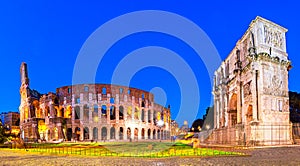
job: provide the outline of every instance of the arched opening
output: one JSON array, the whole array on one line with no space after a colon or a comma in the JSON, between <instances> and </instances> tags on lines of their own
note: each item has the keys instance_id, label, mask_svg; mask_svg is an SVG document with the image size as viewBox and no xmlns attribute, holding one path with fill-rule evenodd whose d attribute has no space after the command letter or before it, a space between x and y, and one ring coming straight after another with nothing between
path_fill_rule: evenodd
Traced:
<instances>
[{"instance_id":1,"label":"arched opening","mask_svg":"<svg viewBox=\"0 0 300 166\"><path fill-rule=\"evenodd\" d=\"M145 130L146 129L142 128L141 133L141 138L144 139L145 139Z\"/></svg>"},{"instance_id":2,"label":"arched opening","mask_svg":"<svg viewBox=\"0 0 300 166\"><path fill-rule=\"evenodd\" d=\"M151 110L148 110L148 123L151 123Z\"/></svg>"},{"instance_id":3,"label":"arched opening","mask_svg":"<svg viewBox=\"0 0 300 166\"><path fill-rule=\"evenodd\" d=\"M49 106L46 106L45 109L45 116L50 116L50 110Z\"/></svg>"},{"instance_id":4,"label":"arched opening","mask_svg":"<svg viewBox=\"0 0 300 166\"><path fill-rule=\"evenodd\" d=\"M253 110L252 105L249 105L247 111L246 118L247 116L247 121L248 123L253 120Z\"/></svg>"},{"instance_id":5,"label":"arched opening","mask_svg":"<svg viewBox=\"0 0 300 166\"><path fill-rule=\"evenodd\" d=\"M107 109L106 105L102 105L101 110L101 112L102 116L106 118L107 116Z\"/></svg>"},{"instance_id":6,"label":"arched opening","mask_svg":"<svg viewBox=\"0 0 300 166\"><path fill-rule=\"evenodd\" d=\"M81 107L77 106L75 108L75 119L80 119L80 108Z\"/></svg>"},{"instance_id":7,"label":"arched opening","mask_svg":"<svg viewBox=\"0 0 300 166\"><path fill-rule=\"evenodd\" d=\"M106 93L106 88L104 86L102 89L102 94L105 95L106 95L107 91Z\"/></svg>"},{"instance_id":8,"label":"arched opening","mask_svg":"<svg viewBox=\"0 0 300 166\"><path fill-rule=\"evenodd\" d=\"M158 128L157 133L157 139L161 139L161 132Z\"/></svg>"},{"instance_id":9,"label":"arched opening","mask_svg":"<svg viewBox=\"0 0 300 166\"><path fill-rule=\"evenodd\" d=\"M154 110L153 115L153 123L156 124L157 120L157 111Z\"/></svg>"},{"instance_id":10,"label":"arched opening","mask_svg":"<svg viewBox=\"0 0 300 166\"><path fill-rule=\"evenodd\" d=\"M69 105L68 107L67 105L64 115L65 118L71 118L72 112L72 106Z\"/></svg>"},{"instance_id":11,"label":"arched opening","mask_svg":"<svg viewBox=\"0 0 300 166\"><path fill-rule=\"evenodd\" d=\"M139 110L136 106L135 108L134 117L134 119L139 120Z\"/></svg>"},{"instance_id":12,"label":"arched opening","mask_svg":"<svg viewBox=\"0 0 300 166\"><path fill-rule=\"evenodd\" d=\"M131 139L131 129L129 128L127 128L127 139Z\"/></svg>"},{"instance_id":13,"label":"arched opening","mask_svg":"<svg viewBox=\"0 0 300 166\"><path fill-rule=\"evenodd\" d=\"M111 97L110 100L110 104L114 104L115 102L115 101L113 97Z\"/></svg>"},{"instance_id":14,"label":"arched opening","mask_svg":"<svg viewBox=\"0 0 300 166\"><path fill-rule=\"evenodd\" d=\"M84 139L87 140L89 139L89 129L90 128L86 127L84 129Z\"/></svg>"},{"instance_id":15,"label":"arched opening","mask_svg":"<svg viewBox=\"0 0 300 166\"><path fill-rule=\"evenodd\" d=\"M153 138L151 139L156 139L156 130L154 128L153 133Z\"/></svg>"},{"instance_id":16,"label":"arched opening","mask_svg":"<svg viewBox=\"0 0 300 166\"><path fill-rule=\"evenodd\" d=\"M138 128L135 128L134 131L134 139L137 140L138 138Z\"/></svg>"},{"instance_id":17,"label":"arched opening","mask_svg":"<svg viewBox=\"0 0 300 166\"><path fill-rule=\"evenodd\" d=\"M59 139L58 132L58 128L56 127L53 128L54 134L54 140L58 140Z\"/></svg>"},{"instance_id":18,"label":"arched opening","mask_svg":"<svg viewBox=\"0 0 300 166\"><path fill-rule=\"evenodd\" d=\"M94 122L98 122L99 118L98 120L98 105L96 104L95 103L94 108L92 114L93 123Z\"/></svg>"},{"instance_id":19,"label":"arched opening","mask_svg":"<svg viewBox=\"0 0 300 166\"><path fill-rule=\"evenodd\" d=\"M229 116L229 123L231 127L234 127L237 123L237 94L234 93L231 97L229 103L229 112L228 110Z\"/></svg>"},{"instance_id":20,"label":"arched opening","mask_svg":"<svg viewBox=\"0 0 300 166\"><path fill-rule=\"evenodd\" d=\"M113 127L111 127L110 132L110 139L115 139L115 128Z\"/></svg>"},{"instance_id":21,"label":"arched opening","mask_svg":"<svg viewBox=\"0 0 300 166\"><path fill-rule=\"evenodd\" d=\"M123 134L124 132L122 127L120 127L119 136L119 140L123 140Z\"/></svg>"},{"instance_id":22,"label":"arched opening","mask_svg":"<svg viewBox=\"0 0 300 166\"><path fill-rule=\"evenodd\" d=\"M95 127L93 129L93 140L97 140L98 138L98 129L99 128Z\"/></svg>"},{"instance_id":23,"label":"arched opening","mask_svg":"<svg viewBox=\"0 0 300 166\"><path fill-rule=\"evenodd\" d=\"M132 117L132 107L130 105L127 109L127 117L131 119Z\"/></svg>"},{"instance_id":24,"label":"arched opening","mask_svg":"<svg viewBox=\"0 0 300 166\"><path fill-rule=\"evenodd\" d=\"M72 128L68 128L67 131L67 141L71 141L72 137Z\"/></svg>"},{"instance_id":25,"label":"arched opening","mask_svg":"<svg viewBox=\"0 0 300 166\"><path fill-rule=\"evenodd\" d=\"M75 129L75 138L74 139L78 141L80 138L80 129L81 128L77 127Z\"/></svg>"},{"instance_id":26,"label":"arched opening","mask_svg":"<svg viewBox=\"0 0 300 166\"><path fill-rule=\"evenodd\" d=\"M115 120L116 118L115 110L115 106L111 106L110 109L110 120Z\"/></svg>"},{"instance_id":27,"label":"arched opening","mask_svg":"<svg viewBox=\"0 0 300 166\"><path fill-rule=\"evenodd\" d=\"M151 129L148 129L147 136L148 139L151 139Z\"/></svg>"},{"instance_id":28,"label":"arched opening","mask_svg":"<svg viewBox=\"0 0 300 166\"><path fill-rule=\"evenodd\" d=\"M119 119L122 120L123 120L124 116L124 107L123 106L119 106Z\"/></svg>"},{"instance_id":29,"label":"arched opening","mask_svg":"<svg viewBox=\"0 0 300 166\"><path fill-rule=\"evenodd\" d=\"M39 118L40 117L39 108L39 101L38 100L34 100L32 103L32 106L31 117L35 117Z\"/></svg>"},{"instance_id":30,"label":"arched opening","mask_svg":"<svg viewBox=\"0 0 300 166\"><path fill-rule=\"evenodd\" d=\"M141 111L141 121L144 122L145 122L145 112L143 108Z\"/></svg>"},{"instance_id":31,"label":"arched opening","mask_svg":"<svg viewBox=\"0 0 300 166\"><path fill-rule=\"evenodd\" d=\"M105 141L106 139L107 141L107 128L106 127L102 127L101 132L101 139Z\"/></svg>"},{"instance_id":32,"label":"arched opening","mask_svg":"<svg viewBox=\"0 0 300 166\"><path fill-rule=\"evenodd\" d=\"M143 101L142 100L141 107L145 107L145 102Z\"/></svg>"},{"instance_id":33,"label":"arched opening","mask_svg":"<svg viewBox=\"0 0 300 166\"><path fill-rule=\"evenodd\" d=\"M85 104L83 108L84 112L84 116L83 120L85 121L89 121L89 108L87 104Z\"/></svg>"}]
</instances>

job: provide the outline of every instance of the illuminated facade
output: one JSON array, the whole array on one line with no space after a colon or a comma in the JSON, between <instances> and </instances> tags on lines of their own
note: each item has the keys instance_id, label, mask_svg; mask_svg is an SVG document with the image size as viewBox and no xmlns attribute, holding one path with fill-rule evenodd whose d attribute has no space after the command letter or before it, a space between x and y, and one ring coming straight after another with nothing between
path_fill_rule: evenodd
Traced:
<instances>
[{"instance_id":1,"label":"illuminated facade","mask_svg":"<svg viewBox=\"0 0 300 166\"><path fill-rule=\"evenodd\" d=\"M10 134L18 135L20 132L19 122L20 118L20 114L16 112L9 112L7 113L1 113L1 120L3 124Z\"/></svg>"},{"instance_id":2,"label":"illuminated facade","mask_svg":"<svg viewBox=\"0 0 300 166\"><path fill-rule=\"evenodd\" d=\"M247 31L237 43L235 47L229 55L215 72L215 79L213 91L214 97L214 131L209 140L219 143L229 143L250 145L291 144L291 125L289 117L288 75L290 64L286 50L286 39L285 37L286 29L270 21L258 16L250 25Z\"/></svg>"},{"instance_id":3,"label":"illuminated facade","mask_svg":"<svg viewBox=\"0 0 300 166\"><path fill-rule=\"evenodd\" d=\"M21 137L26 140L44 140L48 141L64 139L69 141L74 140L112 141L154 139L170 139L170 109L154 103L154 95L148 92L134 88L130 88L122 86L105 84L84 84L60 87L56 89L56 93L41 94L36 91L29 88L29 82L26 63L21 63L21 86L20 90L21 98L21 103L19 108L20 112L20 119ZM157 122L161 120L164 122L162 127L157 126Z\"/></svg>"}]
</instances>

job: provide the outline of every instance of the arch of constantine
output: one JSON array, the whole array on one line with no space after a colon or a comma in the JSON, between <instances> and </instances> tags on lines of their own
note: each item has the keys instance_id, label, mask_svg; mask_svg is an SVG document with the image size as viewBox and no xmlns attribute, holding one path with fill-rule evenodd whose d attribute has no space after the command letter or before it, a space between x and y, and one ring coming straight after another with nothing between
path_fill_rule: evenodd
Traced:
<instances>
[{"instance_id":1,"label":"arch of constantine","mask_svg":"<svg viewBox=\"0 0 300 166\"><path fill-rule=\"evenodd\" d=\"M41 94L35 90L29 89L29 81L26 63L21 63L21 86L20 90L21 98L21 103L19 108L20 112L20 119L21 137L26 141L46 140L47 141L64 139L69 141L73 140L96 141L100 140L105 141L118 141L152 139L170 139L170 107L166 108L158 104L154 103L154 95L148 92L134 88L107 84L84 84L60 87L56 89L56 93ZM157 122L163 120L163 126L158 126Z\"/></svg>"},{"instance_id":2,"label":"arch of constantine","mask_svg":"<svg viewBox=\"0 0 300 166\"><path fill-rule=\"evenodd\" d=\"M258 17L252 21L248 29L225 60L215 72L215 77L213 90L214 100L214 129L213 133L208 140L218 143L233 144L256 145L264 145L291 144L291 124L289 118L288 76L288 72L291 67L286 50L286 39L285 34L288 30L262 17Z\"/></svg>"}]
</instances>

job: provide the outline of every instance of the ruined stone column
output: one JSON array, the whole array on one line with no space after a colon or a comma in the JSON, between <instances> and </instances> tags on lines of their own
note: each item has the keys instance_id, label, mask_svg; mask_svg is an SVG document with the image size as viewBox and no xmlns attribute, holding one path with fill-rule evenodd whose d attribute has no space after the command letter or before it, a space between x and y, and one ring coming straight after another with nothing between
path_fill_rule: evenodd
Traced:
<instances>
[{"instance_id":1,"label":"ruined stone column","mask_svg":"<svg viewBox=\"0 0 300 166\"><path fill-rule=\"evenodd\" d=\"M241 97L241 92L242 90L240 86L241 82L239 81L241 80L237 81L237 87L236 85L237 89L237 124L238 124L242 123L242 119L241 115L242 111L241 102L242 104Z\"/></svg>"}]
</instances>

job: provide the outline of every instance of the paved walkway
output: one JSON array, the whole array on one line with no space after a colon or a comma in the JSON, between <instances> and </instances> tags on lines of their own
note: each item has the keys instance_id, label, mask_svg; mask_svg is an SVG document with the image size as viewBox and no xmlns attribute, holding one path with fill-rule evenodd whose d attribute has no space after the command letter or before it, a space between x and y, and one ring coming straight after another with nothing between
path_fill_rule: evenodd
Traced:
<instances>
[{"instance_id":1,"label":"paved walkway","mask_svg":"<svg viewBox=\"0 0 300 166\"><path fill-rule=\"evenodd\" d=\"M57 156L45 154L23 152L11 150L6 150L0 149L0 165L30 165L34 166L41 165L114 165L127 165L160 166L168 166L172 165L177 166L210 165L238 165L236 166L245 165L253 165L257 166L262 165L300 165L300 147L298 146L296 147L285 147L263 148L256 149L248 151L251 156L235 157L208 157L204 158L196 157L186 157L188 158L179 157L160 159L131 158L100 157L72 156L68 156L64 155Z\"/></svg>"}]
</instances>

